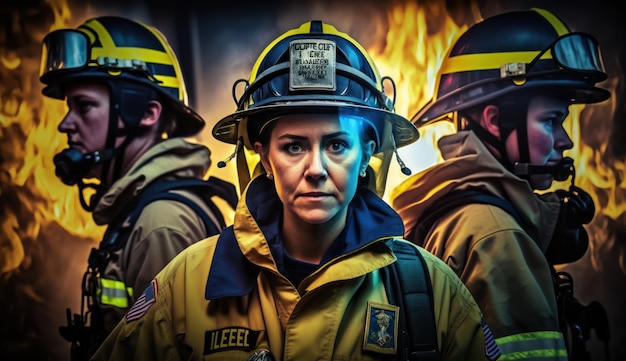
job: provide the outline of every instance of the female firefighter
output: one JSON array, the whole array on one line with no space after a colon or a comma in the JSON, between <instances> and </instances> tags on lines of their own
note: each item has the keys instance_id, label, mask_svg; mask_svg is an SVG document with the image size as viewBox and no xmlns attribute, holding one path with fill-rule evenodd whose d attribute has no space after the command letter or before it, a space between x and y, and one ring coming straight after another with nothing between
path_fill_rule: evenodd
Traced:
<instances>
[{"instance_id":1,"label":"female firefighter","mask_svg":"<svg viewBox=\"0 0 626 361\"><path fill-rule=\"evenodd\" d=\"M404 231L400 217L381 198L374 168L383 168L374 156L389 157L399 147L417 140L418 131L409 121L393 112L393 101L383 93L382 80L369 55L355 40L322 21L310 21L279 36L266 47L255 63L236 112L219 121L212 131L217 140L235 144L242 192L233 224L218 236L208 238L182 252L156 278L95 355L94 360L150 359L155 360L363 360L414 359L471 360L497 359L499 352L474 300L452 270L439 259L401 238ZM400 249L408 256L395 277L389 272L402 256ZM412 300L404 304L402 291L411 292ZM423 292L415 289L422 285L419 274L425 274ZM250 151L260 159L259 164L245 154ZM398 281L406 286L394 293ZM429 342L419 342L421 331ZM406 324L418 324L412 331Z\"/></svg>"}]
</instances>

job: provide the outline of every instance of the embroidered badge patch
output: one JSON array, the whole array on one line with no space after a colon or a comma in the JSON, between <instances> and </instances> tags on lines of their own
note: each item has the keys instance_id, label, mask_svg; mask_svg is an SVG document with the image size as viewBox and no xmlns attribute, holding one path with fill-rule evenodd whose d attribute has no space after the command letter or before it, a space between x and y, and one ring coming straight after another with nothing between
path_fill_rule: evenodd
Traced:
<instances>
[{"instance_id":1,"label":"embroidered badge patch","mask_svg":"<svg viewBox=\"0 0 626 361\"><path fill-rule=\"evenodd\" d=\"M365 350L386 354L396 354L397 348L397 337L398 327L399 307L392 305L372 302L368 302L363 348Z\"/></svg>"},{"instance_id":2,"label":"embroidered badge patch","mask_svg":"<svg viewBox=\"0 0 626 361\"><path fill-rule=\"evenodd\" d=\"M141 295L135 302L126 315L127 322L132 322L130 321L136 320L142 317L155 302L157 297L158 287L156 278L151 281L151 282Z\"/></svg>"}]
</instances>

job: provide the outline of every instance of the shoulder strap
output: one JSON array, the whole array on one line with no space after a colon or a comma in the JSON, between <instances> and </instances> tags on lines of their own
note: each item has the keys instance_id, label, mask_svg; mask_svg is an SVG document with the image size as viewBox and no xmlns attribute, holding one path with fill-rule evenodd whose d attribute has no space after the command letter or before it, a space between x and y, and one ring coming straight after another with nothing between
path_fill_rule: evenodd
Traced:
<instances>
[{"instance_id":1,"label":"shoulder strap","mask_svg":"<svg viewBox=\"0 0 626 361\"><path fill-rule=\"evenodd\" d=\"M227 201L230 206L236 208L237 196L235 187L230 183L211 176L208 180L198 179L166 180L156 181L148 186L120 212L115 221L110 224L104 238L108 243L105 247L117 248L122 247L126 240L123 234L116 234L119 230L119 226L128 218L128 226L126 230L131 230L139 217L143 208L152 201L166 199L178 201L190 207L202 218L208 235L218 234L226 225L220 209L209 199L213 196L217 196ZM200 205L182 194L170 192L172 190L189 190L194 192L204 199L204 202L213 214L218 223L213 220Z\"/></svg>"},{"instance_id":2,"label":"shoulder strap","mask_svg":"<svg viewBox=\"0 0 626 361\"><path fill-rule=\"evenodd\" d=\"M420 360L433 361L441 359L438 348L431 280L424 258L417 248L408 243L392 240L387 243L397 257L397 261L382 270L383 279L388 295L389 302L400 307L398 338L398 360Z\"/></svg>"},{"instance_id":3,"label":"shoulder strap","mask_svg":"<svg viewBox=\"0 0 626 361\"><path fill-rule=\"evenodd\" d=\"M185 204L194 210L202 219L207 230L207 235L217 234L226 226L221 211L209 198L216 195L225 200L234 208L236 207L236 191L233 185L211 176L208 180L196 179L172 180L165 180L156 182L145 189L140 196L139 202L134 207L129 222L132 226L136 222L143 208L152 201L159 200L175 200ZM215 223L199 204L181 194L170 192L172 190L189 190L194 192L205 199L205 203L218 220L219 224ZM233 186L232 191L235 195L234 199L231 193L231 189L227 189L227 185Z\"/></svg>"},{"instance_id":4,"label":"shoulder strap","mask_svg":"<svg viewBox=\"0 0 626 361\"><path fill-rule=\"evenodd\" d=\"M129 222L133 226L141 214L141 210L149 203L156 200L174 200L182 203L193 209L195 213L201 217L207 231L207 235L218 233L220 229L224 229L224 222L219 212L216 213L211 204L207 204L220 224L216 224L202 208L200 205L181 194L170 192L173 189L189 189L194 186L199 187L202 185L189 184L185 187L179 187L171 188L175 185L168 185L168 187L158 187L147 194L143 197L131 215Z\"/></svg>"},{"instance_id":5,"label":"shoulder strap","mask_svg":"<svg viewBox=\"0 0 626 361\"><path fill-rule=\"evenodd\" d=\"M521 219L512 204L508 200L479 189L466 189L464 190L454 191L447 194L428 207L423 213L425 216L419 220L407 237L408 240L418 245L423 246L425 238L435 222L441 217L460 206L474 203L489 204L499 207L506 211L514 217L519 224L521 224Z\"/></svg>"}]
</instances>

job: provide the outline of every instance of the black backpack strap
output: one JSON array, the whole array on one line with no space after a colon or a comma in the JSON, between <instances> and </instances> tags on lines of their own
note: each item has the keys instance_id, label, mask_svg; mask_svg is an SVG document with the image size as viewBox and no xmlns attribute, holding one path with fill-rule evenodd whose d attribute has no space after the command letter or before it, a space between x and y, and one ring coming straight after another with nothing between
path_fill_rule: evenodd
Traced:
<instances>
[{"instance_id":1,"label":"black backpack strap","mask_svg":"<svg viewBox=\"0 0 626 361\"><path fill-rule=\"evenodd\" d=\"M519 224L522 224L521 219L510 201L480 189L466 189L464 190L454 191L447 194L428 207L423 213L425 216L419 220L407 237L408 240L423 247L425 238L435 222L441 217L460 206L476 203L487 204L493 205L501 208L513 216Z\"/></svg>"},{"instance_id":2,"label":"black backpack strap","mask_svg":"<svg viewBox=\"0 0 626 361\"><path fill-rule=\"evenodd\" d=\"M390 303L400 307L398 338L398 360L417 360L434 361L440 359L434 313L434 307L432 287L430 277L425 260L417 248L408 243L391 240L386 243L397 257L397 261L383 269L382 276Z\"/></svg>"},{"instance_id":3,"label":"black backpack strap","mask_svg":"<svg viewBox=\"0 0 626 361\"><path fill-rule=\"evenodd\" d=\"M201 218L205 226L208 235L216 234L225 227L225 223L218 209L211 204L207 204L215 216L215 219L211 219L210 217L202 207L194 201L187 197L180 194L167 191L163 191L162 193L155 193L145 197L142 199L137 208L139 210L149 203L156 200L174 200L182 203L192 208L197 215ZM141 212L139 211L133 213L129 221L133 225L137 220ZM220 222L216 225L215 221Z\"/></svg>"},{"instance_id":4,"label":"black backpack strap","mask_svg":"<svg viewBox=\"0 0 626 361\"><path fill-rule=\"evenodd\" d=\"M222 189L202 179L186 179L182 180L168 180L158 181L150 185L140 193L140 201L133 208L138 211L133 211L129 220L130 225L134 225L145 206L151 202L157 200L173 200L178 201L192 208L202 219L205 225L207 231L207 235L211 235L219 233L225 227L225 223L219 209L211 202L204 202L214 215L219 224L216 224L201 206L194 201L181 194L170 192L172 190L188 190L193 191L200 196L206 199L213 195L217 195L224 198L220 193L223 193Z\"/></svg>"},{"instance_id":5,"label":"black backpack strap","mask_svg":"<svg viewBox=\"0 0 626 361\"><path fill-rule=\"evenodd\" d=\"M111 224L107 228L104 239L107 240L107 244L101 245L108 249L117 249L124 246L126 240L125 233L131 231L145 206L152 201L166 199L179 201L193 209L203 220L208 236L221 232L226 226L223 216L219 208L209 199L213 196L217 196L227 201L231 207L236 208L237 194L235 186L213 176L207 180L199 179L187 179L159 180L150 184L134 199L126 205ZM199 204L189 198L177 193L169 192L172 190L188 190L194 192L204 200L204 204L210 209L218 223L213 220ZM128 226L121 230L121 226L128 219Z\"/></svg>"},{"instance_id":6,"label":"black backpack strap","mask_svg":"<svg viewBox=\"0 0 626 361\"><path fill-rule=\"evenodd\" d=\"M214 176L210 176L207 180L208 183L211 184L211 188L213 193L223 199L227 201L230 206L235 210L239 199L236 188L232 183L223 180Z\"/></svg>"}]
</instances>

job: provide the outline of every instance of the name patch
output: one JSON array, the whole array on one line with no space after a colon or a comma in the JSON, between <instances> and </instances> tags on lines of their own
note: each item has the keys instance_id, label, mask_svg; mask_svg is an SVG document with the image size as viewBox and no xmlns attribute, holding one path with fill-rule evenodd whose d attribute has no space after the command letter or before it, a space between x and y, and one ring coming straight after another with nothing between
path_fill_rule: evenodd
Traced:
<instances>
[{"instance_id":1,"label":"name patch","mask_svg":"<svg viewBox=\"0 0 626 361\"><path fill-rule=\"evenodd\" d=\"M231 327L233 328L224 328L217 330L206 331L205 334L204 351L204 355L210 354L216 352L228 350L241 350L250 351L255 349L260 331L256 331L245 328Z\"/></svg>"}]
</instances>

